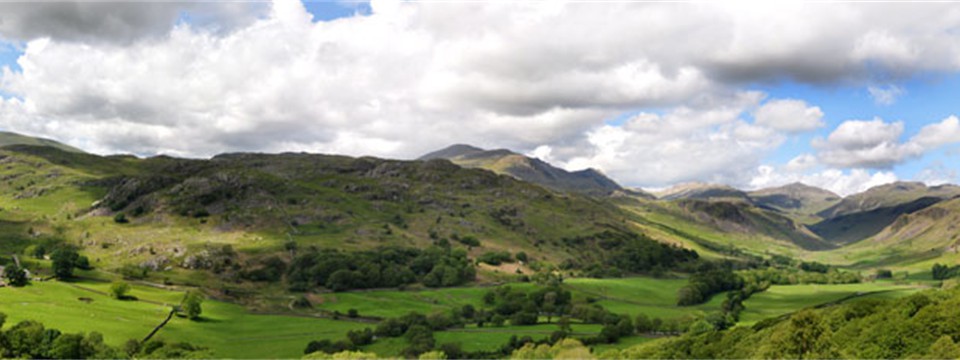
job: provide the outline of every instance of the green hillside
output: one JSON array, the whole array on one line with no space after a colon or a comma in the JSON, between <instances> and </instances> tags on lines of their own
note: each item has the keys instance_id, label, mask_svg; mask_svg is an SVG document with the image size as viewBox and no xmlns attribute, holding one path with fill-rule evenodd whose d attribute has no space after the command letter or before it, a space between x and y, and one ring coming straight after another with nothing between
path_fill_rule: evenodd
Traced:
<instances>
[{"instance_id":1,"label":"green hillside","mask_svg":"<svg viewBox=\"0 0 960 360\"><path fill-rule=\"evenodd\" d=\"M48 146L60 149L65 151L81 153L85 151L83 151L74 147L49 139L27 136L11 132L0 131L0 147L15 145L23 145Z\"/></svg>"}]
</instances>

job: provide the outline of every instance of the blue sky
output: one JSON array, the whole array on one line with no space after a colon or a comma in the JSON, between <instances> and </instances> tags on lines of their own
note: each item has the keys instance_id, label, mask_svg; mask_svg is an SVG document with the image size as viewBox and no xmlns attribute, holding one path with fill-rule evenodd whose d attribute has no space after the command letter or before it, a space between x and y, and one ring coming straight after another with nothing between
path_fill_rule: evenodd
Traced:
<instances>
[{"instance_id":1,"label":"blue sky","mask_svg":"<svg viewBox=\"0 0 960 360\"><path fill-rule=\"evenodd\" d=\"M960 84L960 42L949 4L794 3L766 6L744 3L658 3L359 2L275 0L269 3L157 3L152 6L111 6L99 3L0 3L0 63L12 70L0 81L0 129L53 138L94 152L203 157L229 151L306 151L409 159L455 142L491 148L510 148L570 169L597 168L626 186L657 188L690 181L719 182L750 189L799 181L846 194L891 181L957 182L960 124L956 100ZM15 64L21 55L35 65L24 71ZM112 21L90 22L100 15Z\"/></svg>"}]
</instances>

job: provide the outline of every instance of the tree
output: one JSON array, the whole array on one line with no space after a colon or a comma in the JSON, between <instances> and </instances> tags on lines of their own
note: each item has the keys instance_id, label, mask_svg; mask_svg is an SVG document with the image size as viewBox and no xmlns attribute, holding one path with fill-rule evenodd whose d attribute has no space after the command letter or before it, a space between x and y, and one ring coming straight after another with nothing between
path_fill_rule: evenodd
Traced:
<instances>
[{"instance_id":1,"label":"tree","mask_svg":"<svg viewBox=\"0 0 960 360\"><path fill-rule=\"evenodd\" d=\"M79 257L79 255L75 249L67 247L56 249L51 256L53 271L55 276L60 279L67 279L73 277L73 271L77 264Z\"/></svg>"},{"instance_id":2,"label":"tree","mask_svg":"<svg viewBox=\"0 0 960 360\"><path fill-rule=\"evenodd\" d=\"M201 307L204 297L201 293L191 290L186 293L182 302L181 309L186 315L189 319L194 320L198 319L202 311Z\"/></svg>"},{"instance_id":3,"label":"tree","mask_svg":"<svg viewBox=\"0 0 960 360\"><path fill-rule=\"evenodd\" d=\"M960 358L960 347L952 339L949 335L943 335L936 342L932 344L925 358L930 359L955 359Z\"/></svg>"},{"instance_id":4,"label":"tree","mask_svg":"<svg viewBox=\"0 0 960 360\"><path fill-rule=\"evenodd\" d=\"M9 285L16 287L21 287L27 285L29 282L26 271L15 264L11 264L5 268L3 273L4 277Z\"/></svg>"},{"instance_id":5,"label":"tree","mask_svg":"<svg viewBox=\"0 0 960 360\"><path fill-rule=\"evenodd\" d=\"M635 325L637 333L646 333L655 330L652 320L645 314L639 314L635 320Z\"/></svg>"},{"instance_id":6,"label":"tree","mask_svg":"<svg viewBox=\"0 0 960 360\"><path fill-rule=\"evenodd\" d=\"M110 291L111 295L116 299L122 300L128 298L128 293L130 289L130 285L127 283L122 281L118 281L111 284Z\"/></svg>"}]
</instances>

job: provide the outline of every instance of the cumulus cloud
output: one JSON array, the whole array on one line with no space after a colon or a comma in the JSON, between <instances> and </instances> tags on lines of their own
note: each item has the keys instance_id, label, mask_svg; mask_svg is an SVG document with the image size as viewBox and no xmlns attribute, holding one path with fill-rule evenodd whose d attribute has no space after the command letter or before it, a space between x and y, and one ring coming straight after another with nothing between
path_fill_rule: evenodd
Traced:
<instances>
[{"instance_id":1,"label":"cumulus cloud","mask_svg":"<svg viewBox=\"0 0 960 360\"><path fill-rule=\"evenodd\" d=\"M917 157L929 151L947 144L960 142L960 122L955 115L936 123L926 125L914 136L904 143L899 140L904 130L903 122L888 123L878 118L869 121L859 120L847 120L840 125L825 139L814 140L814 146L819 148L818 158L822 162L831 166L847 168L889 168L906 160Z\"/></svg>"},{"instance_id":2,"label":"cumulus cloud","mask_svg":"<svg viewBox=\"0 0 960 360\"><path fill-rule=\"evenodd\" d=\"M158 37L166 34L186 13L194 24L205 25L224 31L249 24L268 7L254 2L208 1L198 3L179 1L156 2L124 1L97 2L92 1L40 1L36 2L0 2L0 38L15 41L25 41L46 37L58 40L88 42L120 42L125 43L145 37Z\"/></svg>"},{"instance_id":3,"label":"cumulus cloud","mask_svg":"<svg viewBox=\"0 0 960 360\"><path fill-rule=\"evenodd\" d=\"M580 149L587 149L588 154L574 157L564 164L567 168L574 169L591 166L599 168L609 175L622 181L650 186L664 186L672 183L701 180L739 184L746 180L743 176L759 163L765 150L773 149L782 143L785 136L769 128L748 123L741 118L746 110L755 106L762 96L755 93L740 93L735 98L722 101L725 105L696 108L682 107L665 114L641 113L629 119L621 126L607 125L588 132L587 144L579 145Z\"/></svg>"},{"instance_id":4,"label":"cumulus cloud","mask_svg":"<svg viewBox=\"0 0 960 360\"><path fill-rule=\"evenodd\" d=\"M780 145L786 135L821 127L823 114L817 107L795 99L773 99L762 104L764 95L740 90L745 82L775 82L787 79L816 84L886 84L913 73L960 70L960 35L952 30L960 14L949 5L904 6L897 4L787 4L788 8L751 4L742 8L713 4L509 2L372 2L370 15L314 23L299 1L276 0L265 13L239 7L250 3L208 3L202 8L183 2L98 9L95 4L51 3L10 5L0 28L1 37L27 41L19 70L3 69L0 92L11 95L0 101L0 128L61 139L93 151L206 156L227 151L315 151L411 158L457 141L536 153L572 167L598 166L625 184L652 185L691 180L747 181L765 153ZM944 142L939 133L919 136L914 145L898 143L902 127L877 126L879 139L857 139L845 129L825 139L816 157L832 166L883 167L913 155L909 147ZM604 122L628 112L640 114L620 125ZM185 10L194 20L177 22ZM754 110L755 123L743 118ZM231 10L244 14L226 19ZM205 10L212 21L201 21Z\"/></svg>"},{"instance_id":5,"label":"cumulus cloud","mask_svg":"<svg viewBox=\"0 0 960 360\"><path fill-rule=\"evenodd\" d=\"M824 125L822 118L824 114L819 107L813 106L808 106L803 100L787 99L770 101L761 106L755 111L754 116L756 124L791 133L799 133L813 130Z\"/></svg>"},{"instance_id":6,"label":"cumulus cloud","mask_svg":"<svg viewBox=\"0 0 960 360\"><path fill-rule=\"evenodd\" d=\"M911 139L911 142L926 149L939 147L948 144L960 142L960 120L955 116L951 116L938 123L930 124L923 127L916 136Z\"/></svg>"},{"instance_id":7,"label":"cumulus cloud","mask_svg":"<svg viewBox=\"0 0 960 360\"><path fill-rule=\"evenodd\" d=\"M749 181L749 187L755 189L780 186L791 183L798 182L828 190L842 196L861 192L873 187L898 181L898 177L891 171L871 171L864 169L852 169L848 170L828 169L812 172L794 172L787 168L780 168L768 165L763 165L756 168L754 177Z\"/></svg>"}]
</instances>

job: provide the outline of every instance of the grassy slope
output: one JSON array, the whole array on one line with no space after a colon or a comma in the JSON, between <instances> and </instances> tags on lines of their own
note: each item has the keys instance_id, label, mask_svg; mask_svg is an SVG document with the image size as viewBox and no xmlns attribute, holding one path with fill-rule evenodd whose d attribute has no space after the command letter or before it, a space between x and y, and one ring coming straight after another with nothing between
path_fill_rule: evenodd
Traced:
<instances>
[{"instance_id":1,"label":"grassy slope","mask_svg":"<svg viewBox=\"0 0 960 360\"><path fill-rule=\"evenodd\" d=\"M622 208L640 217L639 224L645 229L666 233L668 237L700 252L709 257L726 257L725 252L731 249L738 249L756 255L761 255L772 253L795 256L804 251L793 243L754 233L725 231L719 229L707 223L696 220L685 210L675 203L665 202L638 201L629 203L625 202L620 203Z\"/></svg>"},{"instance_id":2,"label":"grassy slope","mask_svg":"<svg viewBox=\"0 0 960 360\"><path fill-rule=\"evenodd\" d=\"M888 227L873 237L849 246L818 254L811 254L807 257L815 256L822 261L858 268L874 268L881 267L913 273L929 272L934 263L960 264L958 228L960 221L960 198L939 203L911 214L902 215Z\"/></svg>"},{"instance_id":3,"label":"grassy slope","mask_svg":"<svg viewBox=\"0 0 960 360\"><path fill-rule=\"evenodd\" d=\"M55 147L65 151L81 153L84 151L73 147L53 140L26 136L10 132L0 131L0 147L12 145L25 145L48 146Z\"/></svg>"},{"instance_id":4,"label":"grassy slope","mask_svg":"<svg viewBox=\"0 0 960 360\"><path fill-rule=\"evenodd\" d=\"M81 283L43 282L20 288L0 288L0 311L8 315L7 324L27 319L37 320L52 328L67 332L84 332L97 331L103 333L107 344L121 345L130 338L141 339L164 319L170 307L162 304L179 303L182 293L134 285L131 295L137 297L140 301L120 301L90 290L106 291L109 283ZM232 358L298 358L309 341L322 338L341 339L347 330L362 328L368 325L358 323L301 317L249 314L241 306L210 300L203 303L202 321L191 321L176 317L156 336L171 341L184 341L211 348L215 357ZM78 300L82 297L92 299L90 303Z\"/></svg>"},{"instance_id":5,"label":"grassy slope","mask_svg":"<svg viewBox=\"0 0 960 360\"><path fill-rule=\"evenodd\" d=\"M678 290L687 283L686 279L658 279L635 277L616 279L593 279L585 278L569 279L565 281L565 286L582 296L598 299L597 303L615 313L635 316L642 313L652 317L658 317L663 319L678 318L691 314L701 312L718 311L723 300L723 296L714 296L711 300L704 304L688 307L681 307L676 305Z\"/></svg>"},{"instance_id":6,"label":"grassy slope","mask_svg":"<svg viewBox=\"0 0 960 360\"><path fill-rule=\"evenodd\" d=\"M885 282L831 285L810 284L806 285L773 285L767 291L755 294L744 302L745 309L741 315L740 324L750 325L764 319L778 316L796 311L801 309L842 299L852 296L874 294L868 296L901 297L918 291L920 287L908 285L897 285Z\"/></svg>"}]
</instances>

